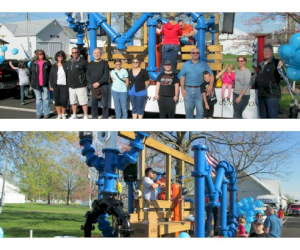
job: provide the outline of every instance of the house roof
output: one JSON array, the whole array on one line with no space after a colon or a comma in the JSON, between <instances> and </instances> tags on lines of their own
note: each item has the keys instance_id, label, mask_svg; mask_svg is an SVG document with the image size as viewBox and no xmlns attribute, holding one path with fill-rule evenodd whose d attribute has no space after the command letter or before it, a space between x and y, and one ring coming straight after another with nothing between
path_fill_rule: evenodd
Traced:
<instances>
[{"instance_id":1,"label":"house roof","mask_svg":"<svg viewBox=\"0 0 300 250\"><path fill-rule=\"evenodd\" d=\"M76 35L77 33L72 30L74 29L72 29L67 26L63 26L63 28L72 36L69 38L73 39L77 39Z\"/></svg>"},{"instance_id":2,"label":"house roof","mask_svg":"<svg viewBox=\"0 0 300 250\"><path fill-rule=\"evenodd\" d=\"M0 44L8 44L10 43L0 38Z\"/></svg>"},{"instance_id":3,"label":"house roof","mask_svg":"<svg viewBox=\"0 0 300 250\"><path fill-rule=\"evenodd\" d=\"M69 32L71 31L60 25L60 23L55 19L47 19L45 20L37 20L29 21L29 26L28 24L29 32L29 36L35 36L41 32L43 30L49 25L54 22L57 22L66 32L70 34L70 36L73 36L73 33ZM19 21L21 22L3 23L1 24L6 27L15 37L24 36L28 35L27 34L27 22L25 21Z\"/></svg>"}]
</instances>

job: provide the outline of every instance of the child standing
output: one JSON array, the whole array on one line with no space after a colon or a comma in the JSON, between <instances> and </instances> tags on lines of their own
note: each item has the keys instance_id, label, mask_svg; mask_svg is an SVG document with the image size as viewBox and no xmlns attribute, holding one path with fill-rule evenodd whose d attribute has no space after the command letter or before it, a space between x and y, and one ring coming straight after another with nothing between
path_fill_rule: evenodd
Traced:
<instances>
[{"instance_id":1,"label":"child standing","mask_svg":"<svg viewBox=\"0 0 300 250\"><path fill-rule=\"evenodd\" d=\"M264 228L263 222L260 220L256 220L254 223L254 230L256 230L252 233L251 233L249 237L269 237L269 235L263 231L263 226Z\"/></svg>"},{"instance_id":2,"label":"child standing","mask_svg":"<svg viewBox=\"0 0 300 250\"><path fill-rule=\"evenodd\" d=\"M243 225L247 222L246 221L244 218L240 218L239 221L238 231L239 233L239 237L248 237L247 231L245 230L245 226Z\"/></svg>"},{"instance_id":3,"label":"child standing","mask_svg":"<svg viewBox=\"0 0 300 250\"><path fill-rule=\"evenodd\" d=\"M225 66L225 67L222 71L217 74L216 79L220 79L218 78L222 77L222 100L223 100L227 99L229 102L231 95L232 89L235 78L234 68L233 64L229 64ZM228 90L228 94L226 98L225 97L225 93L226 87Z\"/></svg>"},{"instance_id":4,"label":"child standing","mask_svg":"<svg viewBox=\"0 0 300 250\"><path fill-rule=\"evenodd\" d=\"M203 96L203 102L204 106L203 119L213 119L214 107L217 101L215 93L215 91L214 91L208 96L206 95L207 89L210 85L210 81L211 77L210 73L208 71L204 71L203 73L203 77L204 81L200 86L200 90Z\"/></svg>"},{"instance_id":5,"label":"child standing","mask_svg":"<svg viewBox=\"0 0 300 250\"><path fill-rule=\"evenodd\" d=\"M21 105L25 105L24 96L24 89L26 85L29 85L29 71L25 64L25 62L21 61L19 62L18 67L14 67L11 61L9 61L9 64L11 68L17 71L19 80L20 92L21 101Z\"/></svg>"}]
</instances>

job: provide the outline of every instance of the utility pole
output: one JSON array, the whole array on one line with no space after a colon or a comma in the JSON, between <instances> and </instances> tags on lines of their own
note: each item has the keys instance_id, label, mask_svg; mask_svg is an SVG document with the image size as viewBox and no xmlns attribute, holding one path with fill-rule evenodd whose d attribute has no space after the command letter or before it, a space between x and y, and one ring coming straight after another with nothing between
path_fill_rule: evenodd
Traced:
<instances>
[{"instance_id":1,"label":"utility pole","mask_svg":"<svg viewBox=\"0 0 300 250\"><path fill-rule=\"evenodd\" d=\"M5 185L6 176L8 161L8 156L9 156L7 152L6 156L6 160L4 172L2 175L3 176L2 189L0 204L0 214L2 214L2 208L4 203L4 199Z\"/></svg>"},{"instance_id":2,"label":"utility pole","mask_svg":"<svg viewBox=\"0 0 300 250\"><path fill-rule=\"evenodd\" d=\"M30 46L31 48L29 38L29 16L27 11L26 15L26 19L27 31L27 50L28 48L27 52L29 57L31 58L31 51Z\"/></svg>"}]
</instances>

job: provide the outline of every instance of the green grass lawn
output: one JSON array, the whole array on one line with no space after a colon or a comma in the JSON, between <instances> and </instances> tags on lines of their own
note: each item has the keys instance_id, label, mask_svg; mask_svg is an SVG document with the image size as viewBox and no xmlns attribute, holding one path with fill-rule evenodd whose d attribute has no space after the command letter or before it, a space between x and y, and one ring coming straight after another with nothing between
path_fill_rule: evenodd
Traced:
<instances>
[{"instance_id":1,"label":"green grass lawn","mask_svg":"<svg viewBox=\"0 0 300 250\"><path fill-rule=\"evenodd\" d=\"M25 238L29 237L29 231L33 229L33 237L43 237L66 236L83 237L83 232L80 228L85 219L84 215L89 209L88 207L77 205L57 205L33 204L31 208L29 203L24 204L8 204L3 207L3 212L0 216L0 226L4 231L4 237L21 237ZM98 236L102 235L95 224L96 229L92 233L93 236Z\"/></svg>"}]
</instances>

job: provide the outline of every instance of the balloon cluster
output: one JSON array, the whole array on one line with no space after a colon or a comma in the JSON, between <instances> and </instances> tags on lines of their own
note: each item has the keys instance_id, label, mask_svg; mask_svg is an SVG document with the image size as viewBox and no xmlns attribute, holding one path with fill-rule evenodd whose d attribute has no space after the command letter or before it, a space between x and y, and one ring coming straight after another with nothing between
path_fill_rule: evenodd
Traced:
<instances>
[{"instance_id":1,"label":"balloon cluster","mask_svg":"<svg viewBox=\"0 0 300 250\"><path fill-rule=\"evenodd\" d=\"M14 55L17 55L19 51L17 50L19 49L16 48L12 49L11 53ZM2 52L6 52L8 48L6 45L3 45L1 48L1 50ZM2 64L5 59L4 56L1 55L0 58L0 66Z\"/></svg>"},{"instance_id":2,"label":"balloon cluster","mask_svg":"<svg viewBox=\"0 0 300 250\"><path fill-rule=\"evenodd\" d=\"M281 45L278 50L278 54L280 58L284 61L286 68L287 66L287 71L286 73L288 78L293 81L296 81L300 79L300 33L296 33L291 36L291 37L288 44Z\"/></svg>"},{"instance_id":3,"label":"balloon cluster","mask_svg":"<svg viewBox=\"0 0 300 250\"><path fill-rule=\"evenodd\" d=\"M239 201L241 202L237 202L237 212L239 216L240 216L246 215L246 222L248 223L252 223L254 220L257 213L259 212L263 215L264 215L264 211L262 210L257 210L257 208L259 208L263 207L264 203L260 200L256 200L255 203L253 197L249 197L246 199L247 198L243 198Z\"/></svg>"}]
</instances>

